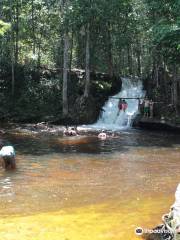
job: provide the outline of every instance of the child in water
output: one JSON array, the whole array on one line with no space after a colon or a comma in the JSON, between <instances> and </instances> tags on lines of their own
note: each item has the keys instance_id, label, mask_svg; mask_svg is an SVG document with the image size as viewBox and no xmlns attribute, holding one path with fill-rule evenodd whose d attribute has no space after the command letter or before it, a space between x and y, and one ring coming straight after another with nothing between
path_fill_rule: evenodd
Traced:
<instances>
[{"instance_id":1,"label":"child in water","mask_svg":"<svg viewBox=\"0 0 180 240\"><path fill-rule=\"evenodd\" d=\"M108 139L113 138L117 138L119 137L114 134L116 133L112 133L108 134L104 132L104 129L102 132L98 134L98 138L102 140L106 140L108 137Z\"/></svg>"}]
</instances>

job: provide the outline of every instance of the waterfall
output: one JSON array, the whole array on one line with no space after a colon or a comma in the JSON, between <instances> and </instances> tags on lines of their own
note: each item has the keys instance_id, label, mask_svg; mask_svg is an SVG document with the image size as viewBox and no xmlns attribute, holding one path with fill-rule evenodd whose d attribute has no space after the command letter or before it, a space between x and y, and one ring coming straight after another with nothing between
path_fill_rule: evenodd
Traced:
<instances>
[{"instance_id":1,"label":"waterfall","mask_svg":"<svg viewBox=\"0 0 180 240\"><path fill-rule=\"evenodd\" d=\"M111 130L118 129L124 129L131 127L132 123L132 121L137 114L138 112L138 99L126 99L126 101L128 105L126 112L122 111L119 112L118 106L119 100L119 98L123 99L124 98L140 98L144 97L145 93L144 94L143 88L142 81L135 79L122 78L122 88L120 92L116 95L112 97L110 97L108 101L105 104L98 120L95 124L91 125L91 127L99 129L107 129Z\"/></svg>"}]
</instances>

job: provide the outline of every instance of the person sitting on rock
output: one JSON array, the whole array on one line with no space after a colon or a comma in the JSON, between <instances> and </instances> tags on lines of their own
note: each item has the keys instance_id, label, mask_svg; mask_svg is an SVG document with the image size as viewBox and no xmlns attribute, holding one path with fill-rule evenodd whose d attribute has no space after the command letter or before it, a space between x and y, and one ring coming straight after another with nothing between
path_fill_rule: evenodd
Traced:
<instances>
[{"instance_id":1,"label":"person sitting on rock","mask_svg":"<svg viewBox=\"0 0 180 240\"><path fill-rule=\"evenodd\" d=\"M15 155L15 151L13 146L7 145L8 146L3 146L0 152L0 156L2 159L3 160L2 165L5 169L15 169L16 167Z\"/></svg>"}]
</instances>

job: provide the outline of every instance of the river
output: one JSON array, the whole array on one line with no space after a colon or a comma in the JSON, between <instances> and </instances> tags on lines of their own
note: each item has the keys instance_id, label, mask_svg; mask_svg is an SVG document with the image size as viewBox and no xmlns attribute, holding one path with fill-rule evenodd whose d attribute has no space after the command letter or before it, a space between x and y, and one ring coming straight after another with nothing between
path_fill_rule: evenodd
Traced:
<instances>
[{"instance_id":1,"label":"river","mask_svg":"<svg viewBox=\"0 0 180 240\"><path fill-rule=\"evenodd\" d=\"M176 187L179 182L180 136L171 133L143 131L131 129L117 132L117 137L108 139L104 141L97 139L96 133L72 138L39 134L23 134L12 132L4 136L14 145L17 152L17 169L11 173L0 168L0 239L7 240L91 240L107 239L112 240L125 240L139 239L134 232L136 227L151 228L160 223L162 214L167 213L174 200L174 194Z\"/></svg>"}]
</instances>

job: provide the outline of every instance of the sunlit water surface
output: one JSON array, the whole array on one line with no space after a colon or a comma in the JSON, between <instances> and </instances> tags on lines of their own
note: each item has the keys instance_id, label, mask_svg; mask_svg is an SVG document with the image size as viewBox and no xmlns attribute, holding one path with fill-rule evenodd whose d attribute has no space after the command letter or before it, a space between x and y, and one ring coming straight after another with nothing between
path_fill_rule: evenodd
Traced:
<instances>
[{"instance_id":1,"label":"sunlit water surface","mask_svg":"<svg viewBox=\"0 0 180 240\"><path fill-rule=\"evenodd\" d=\"M150 228L161 222L161 215L167 212L174 199L174 193L177 185L180 181L180 136L167 133L144 132L135 130L121 132L118 137L104 141L99 140L96 135L73 137L73 138L42 135L25 135L13 133L4 137L13 143L17 152L17 170L11 173L0 168L0 239L5 240L82 240L97 240L102 239L123 240L138 239L135 235L134 231L137 226Z\"/></svg>"}]
</instances>

